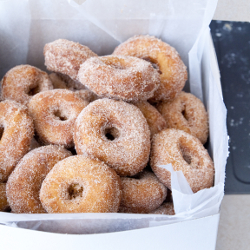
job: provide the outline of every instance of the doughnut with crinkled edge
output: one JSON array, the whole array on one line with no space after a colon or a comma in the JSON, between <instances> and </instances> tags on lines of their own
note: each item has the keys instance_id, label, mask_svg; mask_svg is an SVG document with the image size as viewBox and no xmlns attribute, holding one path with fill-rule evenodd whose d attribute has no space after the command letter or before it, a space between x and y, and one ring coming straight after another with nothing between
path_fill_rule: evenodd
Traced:
<instances>
[{"instance_id":1,"label":"doughnut with crinkled edge","mask_svg":"<svg viewBox=\"0 0 250 250\"><path fill-rule=\"evenodd\" d=\"M52 83L47 73L35 67L28 65L20 65L13 68L6 73L2 80L1 93L3 101L7 99L12 100L20 103L24 105L27 105L32 96L40 92L53 89Z\"/></svg>"},{"instance_id":2,"label":"doughnut with crinkled edge","mask_svg":"<svg viewBox=\"0 0 250 250\"><path fill-rule=\"evenodd\" d=\"M132 103L139 108L145 117L149 126L149 127L151 134L151 138L156 134L162 130L166 128L166 122L162 116L156 108L148 103L149 102L143 101L145 102L140 102Z\"/></svg>"},{"instance_id":3,"label":"doughnut with crinkled edge","mask_svg":"<svg viewBox=\"0 0 250 250\"><path fill-rule=\"evenodd\" d=\"M147 121L139 109L135 106L121 101L117 101L110 99L100 99L91 103L81 112L76 121L74 131L74 141L77 154L83 154L95 157L104 162L115 170L120 176L132 176L141 171L147 165L150 149L150 133Z\"/></svg>"},{"instance_id":4,"label":"doughnut with crinkled edge","mask_svg":"<svg viewBox=\"0 0 250 250\"><path fill-rule=\"evenodd\" d=\"M112 54L115 55L134 56L148 61L152 63L158 70L160 74L160 84L159 88L155 92L153 98L150 99L150 102L167 101L176 97L176 96L183 88L187 79L187 72L186 67L182 61L177 51L172 47L166 43L155 37L146 35L146 36L141 35L137 36L134 36L118 46Z\"/></svg>"},{"instance_id":5,"label":"doughnut with crinkled edge","mask_svg":"<svg viewBox=\"0 0 250 250\"><path fill-rule=\"evenodd\" d=\"M0 211L5 212L9 211L10 209L9 202L8 204L6 193L6 183L0 183Z\"/></svg>"},{"instance_id":6,"label":"doughnut with crinkled edge","mask_svg":"<svg viewBox=\"0 0 250 250\"><path fill-rule=\"evenodd\" d=\"M70 77L74 80L77 80L77 75L81 64L85 62L89 58L98 56L86 46L80 44L75 42L69 41L65 39L59 39L45 45L44 50L45 64L48 70L64 74Z\"/></svg>"},{"instance_id":7,"label":"doughnut with crinkled edge","mask_svg":"<svg viewBox=\"0 0 250 250\"><path fill-rule=\"evenodd\" d=\"M28 111L26 107L20 104L9 100L5 100L7 101L0 102L0 182L6 182L10 174L20 159L28 152L34 132L34 127L32 118L28 115Z\"/></svg>"},{"instance_id":8,"label":"doughnut with crinkled edge","mask_svg":"<svg viewBox=\"0 0 250 250\"><path fill-rule=\"evenodd\" d=\"M7 183L7 189L6 189L8 201L10 205L12 212L17 213L46 213L41 203L39 198L40 190L42 183L46 176L54 166L58 162L72 155L70 152L62 147L54 145L50 145L35 149L31 151L22 158L10 176Z\"/></svg>"},{"instance_id":9,"label":"doughnut with crinkled edge","mask_svg":"<svg viewBox=\"0 0 250 250\"><path fill-rule=\"evenodd\" d=\"M175 212L174 207L172 202L164 202L160 207L155 210L149 213L154 214L158 214L171 215L175 215Z\"/></svg>"},{"instance_id":10,"label":"doughnut with crinkled edge","mask_svg":"<svg viewBox=\"0 0 250 250\"><path fill-rule=\"evenodd\" d=\"M47 176L42 185L40 193L40 199L45 209L50 213L108 213L117 212L119 207L121 195L121 188L120 179L113 169L109 168L106 164L96 159L92 159L85 156L78 156L69 157L57 163Z\"/></svg>"},{"instance_id":11,"label":"doughnut with crinkled edge","mask_svg":"<svg viewBox=\"0 0 250 250\"><path fill-rule=\"evenodd\" d=\"M202 189L209 188L213 186L214 176L214 164L207 151L203 146L199 140L195 137L181 130L171 129L166 129L155 135L152 142L151 153L151 159L150 164L152 169L161 182L167 187L171 190L171 175L169 171L159 166L166 165L171 163L174 171L182 171L193 192L195 193Z\"/></svg>"},{"instance_id":12,"label":"doughnut with crinkled edge","mask_svg":"<svg viewBox=\"0 0 250 250\"><path fill-rule=\"evenodd\" d=\"M88 104L88 102L81 99L76 93L69 90L63 89L57 89L39 93L32 98L28 106L29 111L34 120L35 129L38 135L40 140L45 144L51 144L60 145L69 148L74 145L73 140L73 129L75 121L77 117L80 113Z\"/></svg>"},{"instance_id":13,"label":"doughnut with crinkled edge","mask_svg":"<svg viewBox=\"0 0 250 250\"><path fill-rule=\"evenodd\" d=\"M117 99L119 100L132 101L146 100L153 96L154 92L158 88L160 81L159 73L154 69L150 63L135 57L117 56L104 56L102 57L94 57L87 60L81 65L78 75L78 79L82 84L87 86L88 88L99 96Z\"/></svg>"},{"instance_id":14,"label":"doughnut with crinkled edge","mask_svg":"<svg viewBox=\"0 0 250 250\"><path fill-rule=\"evenodd\" d=\"M138 176L129 178L127 177L121 177L122 191L122 195L120 207L118 212L125 213L148 213L154 210L160 206L166 198L167 194L167 189L157 178L154 174L148 171L144 171L140 173L139 172Z\"/></svg>"},{"instance_id":15,"label":"doughnut with crinkled edge","mask_svg":"<svg viewBox=\"0 0 250 250\"><path fill-rule=\"evenodd\" d=\"M157 108L162 115L166 122L168 128L173 128L182 130L198 138L203 144L207 141L209 129L208 131L208 115L205 108L203 103L198 98L193 95L189 93L181 92L175 99L169 102L164 103L160 103Z\"/></svg>"}]
</instances>

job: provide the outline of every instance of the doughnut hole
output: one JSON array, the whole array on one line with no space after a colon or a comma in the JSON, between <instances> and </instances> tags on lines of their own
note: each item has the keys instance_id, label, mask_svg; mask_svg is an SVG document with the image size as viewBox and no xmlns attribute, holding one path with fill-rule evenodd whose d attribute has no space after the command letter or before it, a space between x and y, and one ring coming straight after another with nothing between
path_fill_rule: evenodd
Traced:
<instances>
[{"instance_id":1,"label":"doughnut hole","mask_svg":"<svg viewBox=\"0 0 250 250\"><path fill-rule=\"evenodd\" d=\"M184 103L181 113L186 120L188 121L189 119L186 109L186 107Z\"/></svg>"},{"instance_id":2,"label":"doughnut hole","mask_svg":"<svg viewBox=\"0 0 250 250\"><path fill-rule=\"evenodd\" d=\"M107 127L106 129L105 127L104 134L106 139L110 141L114 141L114 140L119 138L120 134L118 129L114 127Z\"/></svg>"},{"instance_id":3,"label":"doughnut hole","mask_svg":"<svg viewBox=\"0 0 250 250\"><path fill-rule=\"evenodd\" d=\"M78 183L74 183L70 184L70 185L67 190L68 194L68 199L71 200L76 199L78 197L83 197L83 193L84 189L83 186Z\"/></svg>"},{"instance_id":4,"label":"doughnut hole","mask_svg":"<svg viewBox=\"0 0 250 250\"><path fill-rule=\"evenodd\" d=\"M53 115L54 115L56 120L65 121L67 121L69 118L68 114L63 110L59 107L58 107L54 110Z\"/></svg>"},{"instance_id":5,"label":"doughnut hole","mask_svg":"<svg viewBox=\"0 0 250 250\"><path fill-rule=\"evenodd\" d=\"M157 60L154 59L150 57L143 57L142 59L149 62L153 67L153 68L157 70L159 74L163 74L162 73L158 64Z\"/></svg>"},{"instance_id":6,"label":"doughnut hole","mask_svg":"<svg viewBox=\"0 0 250 250\"><path fill-rule=\"evenodd\" d=\"M0 142L2 138L2 137L4 133L4 128L1 124L0 127Z\"/></svg>"},{"instance_id":7,"label":"doughnut hole","mask_svg":"<svg viewBox=\"0 0 250 250\"><path fill-rule=\"evenodd\" d=\"M40 88L38 84L34 86L30 86L29 90L28 88L28 93L26 93L30 96L33 96L38 93L40 92Z\"/></svg>"}]
</instances>

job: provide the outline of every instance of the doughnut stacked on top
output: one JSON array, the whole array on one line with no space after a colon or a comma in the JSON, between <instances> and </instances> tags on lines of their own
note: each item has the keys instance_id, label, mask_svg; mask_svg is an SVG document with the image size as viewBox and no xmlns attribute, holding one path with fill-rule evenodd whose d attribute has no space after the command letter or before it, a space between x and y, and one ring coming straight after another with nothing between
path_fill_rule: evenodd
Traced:
<instances>
[{"instance_id":1,"label":"doughnut stacked on top","mask_svg":"<svg viewBox=\"0 0 250 250\"><path fill-rule=\"evenodd\" d=\"M175 171L181 170L194 192L213 186L214 165L202 143L206 142L208 134L208 118L203 104L193 95L181 92L187 79L187 70L178 53L173 47L154 37L148 36L135 36L117 47L112 55L99 57L87 47L61 38L44 46L45 64L48 70L53 71L50 75L30 65L17 66L7 72L2 81L0 111L0 210L7 211L9 206L13 213L65 213L106 212L175 214L171 196L171 174L160 166L171 163Z\"/></svg>"}]
</instances>

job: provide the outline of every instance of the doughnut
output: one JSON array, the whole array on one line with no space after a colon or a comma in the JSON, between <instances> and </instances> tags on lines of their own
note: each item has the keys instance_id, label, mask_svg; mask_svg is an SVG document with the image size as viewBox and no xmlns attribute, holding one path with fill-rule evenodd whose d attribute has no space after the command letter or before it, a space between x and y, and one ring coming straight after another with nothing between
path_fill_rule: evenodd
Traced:
<instances>
[{"instance_id":1,"label":"doughnut","mask_svg":"<svg viewBox=\"0 0 250 250\"><path fill-rule=\"evenodd\" d=\"M146 100L152 97L155 91L159 86L160 81L159 74L152 66L150 63L135 57L117 56L104 56L102 57L93 57L85 61L80 67L78 74L79 81L99 96L129 101L133 101Z\"/></svg>"},{"instance_id":2,"label":"doughnut","mask_svg":"<svg viewBox=\"0 0 250 250\"><path fill-rule=\"evenodd\" d=\"M149 100L153 102L163 101L167 101L176 97L176 96L183 88L187 79L187 72L186 67L182 61L177 51L172 47L166 43L152 36L145 35L147 36L140 35L131 38L126 41L118 46L112 54L115 55L134 56L145 60L151 62L153 66L157 69L160 74L160 84L159 88L154 92L154 97Z\"/></svg>"},{"instance_id":3,"label":"doughnut","mask_svg":"<svg viewBox=\"0 0 250 250\"><path fill-rule=\"evenodd\" d=\"M32 117L34 121L35 129L40 139L45 145L50 144L60 145L69 148L74 145L73 140L73 129L75 121L77 117L80 113L88 104L88 102L83 100L75 93L69 90L63 89L54 89L56 90L45 91L38 94L33 97L30 101L28 105L29 112Z\"/></svg>"},{"instance_id":4,"label":"doughnut","mask_svg":"<svg viewBox=\"0 0 250 250\"><path fill-rule=\"evenodd\" d=\"M154 174L148 171L144 171L140 173L135 177L121 177L122 191L122 196L120 205L119 212L126 213L148 213L154 210L160 206L166 198L167 194L167 189L157 178Z\"/></svg>"},{"instance_id":5,"label":"doughnut","mask_svg":"<svg viewBox=\"0 0 250 250\"><path fill-rule=\"evenodd\" d=\"M31 118L28 114L28 110L22 105L13 101L7 100L0 103L0 182L6 182L10 174L20 159L29 151L30 145L34 132L34 127L33 122Z\"/></svg>"},{"instance_id":6,"label":"doughnut","mask_svg":"<svg viewBox=\"0 0 250 250\"><path fill-rule=\"evenodd\" d=\"M65 39L59 39L45 45L44 50L45 64L48 70L64 74L70 77L74 80L77 80L77 75L81 64L90 57L94 57L98 56L87 47L75 42L69 41Z\"/></svg>"},{"instance_id":7,"label":"doughnut","mask_svg":"<svg viewBox=\"0 0 250 250\"><path fill-rule=\"evenodd\" d=\"M72 155L69 151L59 146L54 145L50 145L35 149L31 151L22 158L14 170L11 174L8 180L6 189L8 201L10 205L12 212L17 213L46 213L40 201L39 196L42 183L46 176L50 171L56 163Z\"/></svg>"},{"instance_id":8,"label":"doughnut","mask_svg":"<svg viewBox=\"0 0 250 250\"><path fill-rule=\"evenodd\" d=\"M40 199L47 212L52 213L108 213L117 212L119 207L121 195L121 188L120 179L113 169L109 168L106 164L96 159L92 159L85 156L80 155L69 157L57 163L46 177L42 185L40 193Z\"/></svg>"},{"instance_id":9,"label":"doughnut","mask_svg":"<svg viewBox=\"0 0 250 250\"><path fill-rule=\"evenodd\" d=\"M203 144L207 141L209 129L208 131L209 124L208 126L208 115L205 108L203 103L198 98L193 95L189 93L181 92L174 100L167 102L163 102L158 105L157 108L162 115L165 120L167 124L167 128L173 128L177 129L182 130L198 138Z\"/></svg>"},{"instance_id":10,"label":"doughnut","mask_svg":"<svg viewBox=\"0 0 250 250\"><path fill-rule=\"evenodd\" d=\"M164 202L160 207L155 210L149 213L154 214L160 214L171 215L175 215L175 212L174 207L172 202Z\"/></svg>"},{"instance_id":11,"label":"doughnut","mask_svg":"<svg viewBox=\"0 0 250 250\"><path fill-rule=\"evenodd\" d=\"M166 165L171 163L174 171L182 171L193 192L195 193L204 188L209 188L213 186L214 174L214 166L212 160L209 155L207 151L203 146L199 140L195 137L181 130L173 129L165 129L155 135L152 141L151 154L151 159L150 164L152 169L161 182L167 187L171 190L171 175L169 171L159 166Z\"/></svg>"},{"instance_id":12,"label":"doughnut","mask_svg":"<svg viewBox=\"0 0 250 250\"><path fill-rule=\"evenodd\" d=\"M162 130L166 128L166 122L162 116L155 107L149 104L148 102L145 101L141 102L133 103L134 105L138 107L143 114L146 119L149 126L150 131L151 135L151 138L156 134Z\"/></svg>"},{"instance_id":13,"label":"doughnut","mask_svg":"<svg viewBox=\"0 0 250 250\"><path fill-rule=\"evenodd\" d=\"M2 91L1 95L3 100L10 99L8 100L13 100L22 104L27 105L32 96L40 92L48 90L53 89L53 85L47 73L35 67L28 65L20 65L13 68L6 73L2 80Z\"/></svg>"},{"instance_id":14,"label":"doughnut","mask_svg":"<svg viewBox=\"0 0 250 250\"><path fill-rule=\"evenodd\" d=\"M77 153L87 155L98 158L112 168L121 176L132 176L141 171L147 164L150 151L150 131L146 120L140 110L132 104L105 98L97 100L91 103L81 112L76 121L74 131L74 140Z\"/></svg>"},{"instance_id":15,"label":"doughnut","mask_svg":"<svg viewBox=\"0 0 250 250\"><path fill-rule=\"evenodd\" d=\"M7 199L6 192L6 183L0 183L0 211L5 212L9 211L10 209Z\"/></svg>"}]
</instances>

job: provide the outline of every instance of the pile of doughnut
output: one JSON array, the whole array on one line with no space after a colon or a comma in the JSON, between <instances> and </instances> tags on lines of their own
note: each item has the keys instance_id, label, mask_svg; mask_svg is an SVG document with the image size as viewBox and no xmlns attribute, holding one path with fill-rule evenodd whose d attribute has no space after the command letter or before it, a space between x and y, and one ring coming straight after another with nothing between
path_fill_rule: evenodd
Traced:
<instances>
[{"instance_id":1,"label":"pile of doughnut","mask_svg":"<svg viewBox=\"0 0 250 250\"><path fill-rule=\"evenodd\" d=\"M214 167L213 162L204 146L208 137L208 115L202 102L193 95L182 91L187 79L187 70L178 53L173 47L155 37L139 35L131 38L117 47L111 56L98 56L87 47L75 42L62 39L46 44L44 48L45 65L50 74L30 65L19 65L9 70L1 81L0 124L0 211L10 211L14 213L130 213L175 214L171 196L171 173L161 165L172 164L174 171L182 171L193 192L212 187L214 178Z\"/></svg>"}]
</instances>

